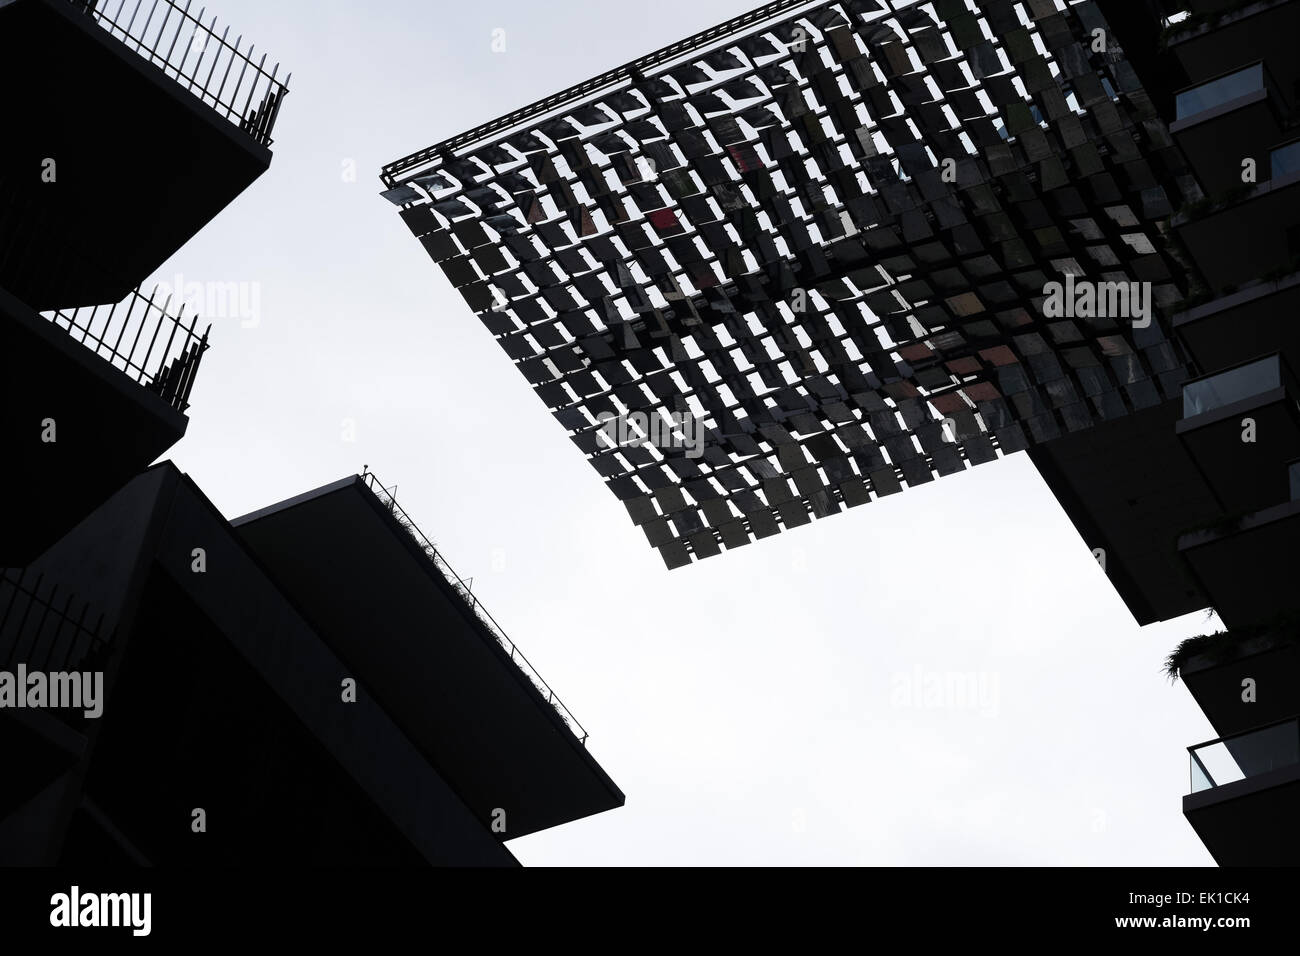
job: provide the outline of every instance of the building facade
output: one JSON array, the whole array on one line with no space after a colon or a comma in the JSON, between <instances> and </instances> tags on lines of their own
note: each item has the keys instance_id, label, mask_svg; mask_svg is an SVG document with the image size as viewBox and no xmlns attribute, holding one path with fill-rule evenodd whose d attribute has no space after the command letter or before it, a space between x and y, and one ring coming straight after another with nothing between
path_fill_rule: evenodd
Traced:
<instances>
[{"instance_id":1,"label":"building facade","mask_svg":"<svg viewBox=\"0 0 1300 956\"><path fill-rule=\"evenodd\" d=\"M1300 217L1288 203L1297 166L1295 61L1286 51L1300 7L1284 0L987 0L775 2L391 164L382 171L386 197L672 569L1019 450L1026 450L1139 624L1214 607L1229 630L1178 650L1173 662L1224 739L1192 749L1193 789L1183 809L1215 858L1224 863L1297 861L1296 825L1249 809L1286 803L1300 771L1300 689L1274 661L1290 646L1289 532L1300 482L1296 395L1288 312L1300 262ZM1239 658L1269 677L1270 708L1240 685ZM1247 839L1249 825L1288 832L1287 839ZM1238 696L1229 716L1205 702Z\"/></svg>"},{"instance_id":2,"label":"building facade","mask_svg":"<svg viewBox=\"0 0 1300 956\"><path fill-rule=\"evenodd\" d=\"M374 475L355 476L231 523L174 464L152 464L181 438L209 333L165 297L139 285L270 166L272 136L289 81L220 25L171 0L0 0L0 83L12 91L0 158L0 359L6 456L0 512L0 865L518 865L505 841L624 804L624 796L587 750L587 733ZM59 62L31 83L38 52Z\"/></svg>"}]
</instances>

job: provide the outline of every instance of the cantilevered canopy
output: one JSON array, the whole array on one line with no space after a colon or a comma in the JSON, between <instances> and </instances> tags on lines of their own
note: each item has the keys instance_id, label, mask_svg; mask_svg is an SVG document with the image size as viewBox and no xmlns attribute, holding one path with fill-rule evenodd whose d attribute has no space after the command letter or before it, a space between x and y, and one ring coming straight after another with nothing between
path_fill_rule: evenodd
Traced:
<instances>
[{"instance_id":1,"label":"cantilevered canopy","mask_svg":"<svg viewBox=\"0 0 1300 956\"><path fill-rule=\"evenodd\" d=\"M1199 191L1095 3L1050 0L914 3L843 0L774 4L391 165L383 173L388 198L672 568L896 491L1174 398L1186 364L1155 311L1182 298L1185 274L1156 225ZM1047 286L1068 276L1093 283L1150 282L1150 320L1116 307L1055 313L1043 308ZM691 416L704 425L704 448L611 445L602 419L636 413Z\"/></svg>"}]
</instances>

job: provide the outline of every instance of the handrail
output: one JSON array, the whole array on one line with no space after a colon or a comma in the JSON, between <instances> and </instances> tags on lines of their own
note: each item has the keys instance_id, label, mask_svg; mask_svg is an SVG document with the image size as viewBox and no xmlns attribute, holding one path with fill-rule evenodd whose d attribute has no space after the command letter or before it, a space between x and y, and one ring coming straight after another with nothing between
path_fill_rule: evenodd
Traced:
<instances>
[{"instance_id":1,"label":"handrail","mask_svg":"<svg viewBox=\"0 0 1300 956\"><path fill-rule=\"evenodd\" d=\"M471 586L461 578L395 499L396 486L387 489L367 467L360 475L367 487L407 530L438 569L458 591L469 605L470 609L509 653L510 658L533 683L538 691L544 693L548 702L585 747L588 736L587 732L501 627L472 592Z\"/></svg>"},{"instance_id":2,"label":"handrail","mask_svg":"<svg viewBox=\"0 0 1300 956\"><path fill-rule=\"evenodd\" d=\"M1300 722L1300 716L1292 716L1258 725L1248 729L1200 743L1187 746L1189 752L1200 750L1213 745L1223 743L1259 732L1294 722Z\"/></svg>"},{"instance_id":3,"label":"handrail","mask_svg":"<svg viewBox=\"0 0 1300 956\"><path fill-rule=\"evenodd\" d=\"M255 44L242 51L242 34L230 43L228 26L219 34L215 15L207 26L203 25L206 7L194 15L190 13L193 0L184 0L183 8L177 0L134 0L134 6L127 10L131 0L118 0L115 11L112 0L69 0L120 41L161 70L262 145L269 147L273 141L271 135L292 74L278 81L278 62L269 73L265 70L266 54L254 63Z\"/></svg>"},{"instance_id":4,"label":"handrail","mask_svg":"<svg viewBox=\"0 0 1300 956\"><path fill-rule=\"evenodd\" d=\"M199 335L197 314L191 315L187 328L183 304L177 316L170 313L171 294L159 302L157 287L146 297L136 290L120 303L41 313L48 319L129 377L160 397L182 414L189 408L189 396L203 356L208 348L209 326Z\"/></svg>"},{"instance_id":5,"label":"handrail","mask_svg":"<svg viewBox=\"0 0 1300 956\"><path fill-rule=\"evenodd\" d=\"M44 574L27 569L7 569L0 569L0 665L7 669L20 662L48 670L78 669L88 660L105 652L113 641L113 629L106 630L104 615L93 613L89 604L70 593L60 596L58 582L46 582ZM59 650L66 637L68 643L60 655Z\"/></svg>"}]
</instances>

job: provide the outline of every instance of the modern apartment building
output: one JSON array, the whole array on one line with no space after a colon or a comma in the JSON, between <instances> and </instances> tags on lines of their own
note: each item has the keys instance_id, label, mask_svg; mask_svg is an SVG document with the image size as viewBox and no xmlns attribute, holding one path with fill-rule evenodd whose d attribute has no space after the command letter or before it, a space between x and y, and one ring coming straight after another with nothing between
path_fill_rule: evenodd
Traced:
<instances>
[{"instance_id":1,"label":"modern apartment building","mask_svg":"<svg viewBox=\"0 0 1300 956\"><path fill-rule=\"evenodd\" d=\"M1171 541L1200 602L1216 609L1226 631L1186 641L1170 659L1220 738L1191 748L1191 793L1183 799L1184 814L1221 865L1300 863L1300 830L1292 815L1300 789L1300 685L1296 654L1300 601L1294 586L1295 551L1300 529L1300 397L1293 370L1300 359L1294 316L1300 285L1300 68L1286 39L1300 32L1300 4L1271 0L1247 3L1195 2L1130 7L1118 16L1160 22L1162 30L1143 34L1141 78L1159 77L1157 109L1203 190L1202 198L1176 211L1169 228L1188 256L1195 285L1169 323L1192 368L1171 430L1180 452L1215 504L1213 517L1197 522L1177 513L1178 495L1163 504L1182 523ZM1162 456L1143 463L1148 470L1164 470L1170 462ZM1107 527L1125 520L1101 510Z\"/></svg>"},{"instance_id":2,"label":"modern apartment building","mask_svg":"<svg viewBox=\"0 0 1300 956\"><path fill-rule=\"evenodd\" d=\"M1220 863L1299 861L1300 828L1280 814L1300 776L1300 689L1292 673L1288 548L1300 485L1300 435L1287 309L1299 285L1300 215L1288 203L1300 163L1294 123L1298 68L1287 52L1300 9L1290 1L1071 0L791 0L775 2L392 163L382 171L386 197L672 569L1016 451L1026 450L1139 624L1214 607L1230 631L1181 648L1174 663L1224 739L1194 749L1185 814Z\"/></svg>"},{"instance_id":3,"label":"modern apartment building","mask_svg":"<svg viewBox=\"0 0 1300 956\"><path fill-rule=\"evenodd\" d=\"M139 291L139 284L265 171L287 79L223 28L171 0L0 0L0 75L11 96L0 160L0 351L6 457L0 516L0 865L518 865L505 841L624 804L624 796L587 750L587 733L374 475L353 476L231 523L175 464L154 462L182 437L208 333L165 297ZM60 65L31 83L35 50Z\"/></svg>"}]
</instances>

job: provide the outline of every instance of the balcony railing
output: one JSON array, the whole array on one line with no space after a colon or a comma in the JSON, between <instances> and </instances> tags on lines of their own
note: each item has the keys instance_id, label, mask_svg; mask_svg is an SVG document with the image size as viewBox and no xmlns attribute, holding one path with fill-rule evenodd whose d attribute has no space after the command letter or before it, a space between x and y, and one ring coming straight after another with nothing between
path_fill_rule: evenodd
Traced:
<instances>
[{"instance_id":1,"label":"balcony railing","mask_svg":"<svg viewBox=\"0 0 1300 956\"><path fill-rule=\"evenodd\" d=\"M103 614L93 612L88 604L70 593L62 592L58 584L46 582L42 574L20 569L0 569L0 668L11 672L20 662L32 670L55 672L98 669L112 642L112 633L106 629Z\"/></svg>"},{"instance_id":2,"label":"balcony railing","mask_svg":"<svg viewBox=\"0 0 1300 956\"><path fill-rule=\"evenodd\" d=\"M1275 180L1300 172L1300 141L1295 141L1272 150L1270 156L1270 177Z\"/></svg>"},{"instance_id":3,"label":"balcony railing","mask_svg":"<svg viewBox=\"0 0 1300 956\"><path fill-rule=\"evenodd\" d=\"M1300 717L1287 720L1190 747L1191 792L1196 793L1257 776L1270 771L1300 764Z\"/></svg>"},{"instance_id":4,"label":"balcony railing","mask_svg":"<svg viewBox=\"0 0 1300 956\"><path fill-rule=\"evenodd\" d=\"M374 474L367 470L361 475L367 486L413 538L436 568L457 591L470 609L502 648L509 653L510 658L529 679L585 747L588 736L587 732L500 626L472 592L472 587L457 574L433 543L429 540L396 501L394 495L396 488L387 488L380 483Z\"/></svg>"},{"instance_id":5,"label":"balcony railing","mask_svg":"<svg viewBox=\"0 0 1300 956\"><path fill-rule=\"evenodd\" d=\"M125 301L111 305L43 313L50 321L181 413L188 410L191 390L208 343L209 325L200 335L197 331L198 315L190 315L187 326L184 307L175 316L170 313L171 294L159 301L157 289L147 298L135 290Z\"/></svg>"},{"instance_id":6,"label":"balcony railing","mask_svg":"<svg viewBox=\"0 0 1300 956\"><path fill-rule=\"evenodd\" d=\"M1237 402L1286 385L1293 386L1292 377L1279 353L1247 362L1231 368L1187 382L1183 387L1183 415L1184 419L1216 410Z\"/></svg>"},{"instance_id":7,"label":"balcony railing","mask_svg":"<svg viewBox=\"0 0 1300 956\"><path fill-rule=\"evenodd\" d=\"M1214 109L1242 96L1264 89L1266 83L1264 65L1260 62L1177 93L1175 99L1176 120L1182 120L1199 113Z\"/></svg>"},{"instance_id":8,"label":"balcony railing","mask_svg":"<svg viewBox=\"0 0 1300 956\"><path fill-rule=\"evenodd\" d=\"M242 34L231 42L229 26L219 30L216 18L204 25L205 7L193 15L191 0L69 0L111 34L252 137L257 143L269 147L272 143L272 133L291 75L277 80L278 63L267 73L265 52L259 59L252 44L244 51Z\"/></svg>"}]
</instances>

